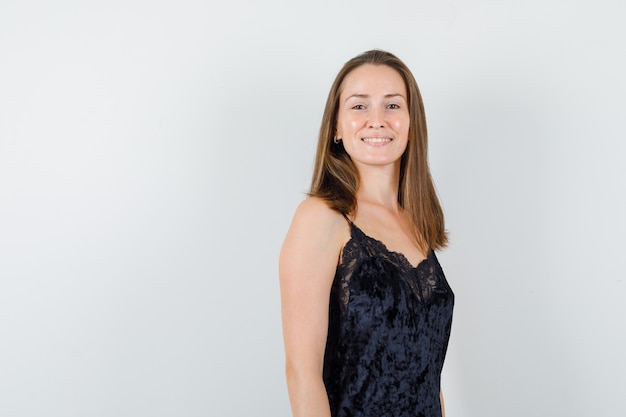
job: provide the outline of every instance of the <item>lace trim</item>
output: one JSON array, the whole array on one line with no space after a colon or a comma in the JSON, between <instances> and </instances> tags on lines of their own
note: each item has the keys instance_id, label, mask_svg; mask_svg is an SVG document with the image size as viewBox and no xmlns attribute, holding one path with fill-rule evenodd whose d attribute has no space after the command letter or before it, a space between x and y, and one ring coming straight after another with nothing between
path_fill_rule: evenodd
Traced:
<instances>
[{"instance_id":1,"label":"lace trim","mask_svg":"<svg viewBox=\"0 0 626 417\"><path fill-rule=\"evenodd\" d=\"M446 294L448 289L433 251L415 267L410 263L404 254L389 250L384 243L367 235L360 228L350 221L351 237L342 250L341 261L337 268L335 280L338 287L342 310L346 310L350 297L350 281L362 262L368 259L375 258L388 262L398 268L400 275L408 285L414 295L421 303L426 304L432 299L435 294Z\"/></svg>"}]
</instances>

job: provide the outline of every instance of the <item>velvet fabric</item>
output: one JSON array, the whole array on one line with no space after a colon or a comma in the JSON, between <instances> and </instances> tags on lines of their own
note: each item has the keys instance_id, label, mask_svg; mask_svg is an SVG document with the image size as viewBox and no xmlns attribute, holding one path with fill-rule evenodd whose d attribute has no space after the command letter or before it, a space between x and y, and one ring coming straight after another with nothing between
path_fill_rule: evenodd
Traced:
<instances>
[{"instance_id":1,"label":"velvet fabric","mask_svg":"<svg viewBox=\"0 0 626 417\"><path fill-rule=\"evenodd\" d=\"M343 249L340 263L337 268L330 296L329 325L324 361L323 376L333 417L440 417L440 377L450 334L454 301L454 295L447 282L434 252L414 268L402 253L390 252L383 243L366 235L350 221L351 238Z\"/></svg>"}]
</instances>

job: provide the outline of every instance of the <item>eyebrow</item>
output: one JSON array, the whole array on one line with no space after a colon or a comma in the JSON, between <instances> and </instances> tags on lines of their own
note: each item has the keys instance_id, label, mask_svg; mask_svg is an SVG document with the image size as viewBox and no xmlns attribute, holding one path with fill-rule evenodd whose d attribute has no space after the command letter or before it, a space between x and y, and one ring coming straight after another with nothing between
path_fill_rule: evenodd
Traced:
<instances>
[{"instance_id":1,"label":"eyebrow","mask_svg":"<svg viewBox=\"0 0 626 417\"><path fill-rule=\"evenodd\" d=\"M368 98L371 96L367 94L354 94L349 96L343 101L346 101L352 98ZM393 94L388 94L384 95L384 99L385 98L402 97L405 101L406 99L403 94L397 93L391 93Z\"/></svg>"}]
</instances>

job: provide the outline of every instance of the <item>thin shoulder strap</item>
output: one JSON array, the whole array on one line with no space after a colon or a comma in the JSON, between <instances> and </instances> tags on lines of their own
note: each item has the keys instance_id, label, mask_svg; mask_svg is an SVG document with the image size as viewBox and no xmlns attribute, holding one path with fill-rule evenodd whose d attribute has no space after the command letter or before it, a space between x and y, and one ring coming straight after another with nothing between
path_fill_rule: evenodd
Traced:
<instances>
[{"instance_id":1,"label":"thin shoulder strap","mask_svg":"<svg viewBox=\"0 0 626 417\"><path fill-rule=\"evenodd\" d=\"M353 223L348 217L345 213L341 213L342 215L351 226L353 225Z\"/></svg>"}]
</instances>

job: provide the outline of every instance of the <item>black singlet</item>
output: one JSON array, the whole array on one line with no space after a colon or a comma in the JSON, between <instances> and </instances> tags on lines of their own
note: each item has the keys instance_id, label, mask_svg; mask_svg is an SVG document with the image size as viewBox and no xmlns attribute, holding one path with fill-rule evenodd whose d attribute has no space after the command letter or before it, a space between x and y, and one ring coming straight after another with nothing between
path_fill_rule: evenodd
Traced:
<instances>
[{"instance_id":1,"label":"black singlet","mask_svg":"<svg viewBox=\"0 0 626 417\"><path fill-rule=\"evenodd\" d=\"M454 301L454 295L446 280L435 254L432 250L419 265L413 267L403 254L389 251L382 242L368 236L350 221L351 237L344 247L331 289L328 336L325 353L323 375L333 417L440 417L440 378L450 334Z\"/></svg>"}]
</instances>

